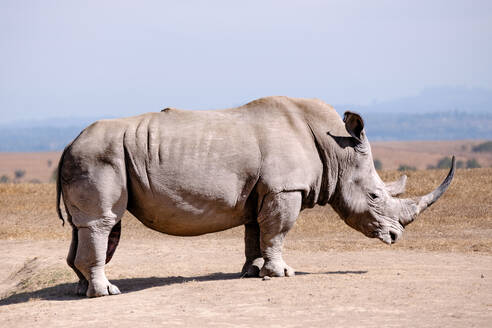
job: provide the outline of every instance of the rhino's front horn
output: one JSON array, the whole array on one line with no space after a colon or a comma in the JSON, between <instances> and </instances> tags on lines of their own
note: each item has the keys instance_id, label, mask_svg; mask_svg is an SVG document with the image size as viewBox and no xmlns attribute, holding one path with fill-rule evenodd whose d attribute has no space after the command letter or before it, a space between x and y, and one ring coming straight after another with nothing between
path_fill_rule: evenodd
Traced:
<instances>
[{"instance_id":1,"label":"rhino's front horn","mask_svg":"<svg viewBox=\"0 0 492 328\"><path fill-rule=\"evenodd\" d=\"M406 209L404 212L408 215L403 215L403 217L400 221L404 227L405 226L414 220L418 215L435 202L439 199L448 188L454 176L455 170L455 158L453 155L452 160L452 164L449 173L440 186L433 191L428 194L416 199L411 200L409 199L402 200L406 205Z\"/></svg>"},{"instance_id":2,"label":"rhino's front horn","mask_svg":"<svg viewBox=\"0 0 492 328\"><path fill-rule=\"evenodd\" d=\"M442 195L448 188L454 176L455 170L455 158L453 155L452 160L452 164L449 172L447 176L440 186L430 193L426 195L421 197L418 201L418 208L420 213L439 199Z\"/></svg>"}]
</instances>

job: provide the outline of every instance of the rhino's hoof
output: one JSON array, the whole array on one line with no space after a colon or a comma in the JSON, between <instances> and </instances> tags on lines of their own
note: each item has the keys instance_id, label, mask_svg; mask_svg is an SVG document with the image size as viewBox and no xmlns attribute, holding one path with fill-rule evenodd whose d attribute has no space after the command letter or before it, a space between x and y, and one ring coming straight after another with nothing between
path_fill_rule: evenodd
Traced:
<instances>
[{"instance_id":1,"label":"rhino's hoof","mask_svg":"<svg viewBox=\"0 0 492 328\"><path fill-rule=\"evenodd\" d=\"M116 295L121 294L120 290L119 289L116 285L110 284L108 287L108 291L110 295Z\"/></svg>"},{"instance_id":2,"label":"rhino's hoof","mask_svg":"<svg viewBox=\"0 0 492 328\"><path fill-rule=\"evenodd\" d=\"M112 295L116 295L121 293L118 288L118 287L108 282L109 283L101 284L89 284L89 287L87 291L86 296L91 298Z\"/></svg>"},{"instance_id":3,"label":"rhino's hoof","mask_svg":"<svg viewBox=\"0 0 492 328\"><path fill-rule=\"evenodd\" d=\"M241 272L241 277L259 277L260 270L264 263L264 262L263 258L258 258L253 261L247 261L244 265Z\"/></svg>"},{"instance_id":4,"label":"rhino's hoof","mask_svg":"<svg viewBox=\"0 0 492 328\"><path fill-rule=\"evenodd\" d=\"M269 262L265 263L265 264L260 271L259 276L262 277L268 276L271 277L285 277L283 276L290 277L295 276L295 271L289 266L282 261L283 262Z\"/></svg>"}]
</instances>

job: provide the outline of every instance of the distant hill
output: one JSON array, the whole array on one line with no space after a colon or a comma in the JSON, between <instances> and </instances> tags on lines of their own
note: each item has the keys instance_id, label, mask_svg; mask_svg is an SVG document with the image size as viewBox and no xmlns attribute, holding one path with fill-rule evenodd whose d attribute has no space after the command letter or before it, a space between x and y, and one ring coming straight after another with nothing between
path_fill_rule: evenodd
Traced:
<instances>
[{"instance_id":1,"label":"distant hill","mask_svg":"<svg viewBox=\"0 0 492 328\"><path fill-rule=\"evenodd\" d=\"M421 114L441 112L457 112L492 113L492 90L480 88L454 87L435 87L423 89L419 94L414 96L401 98L382 102L374 102L368 106L352 105L343 105L335 107L350 108L359 111L364 114L375 113L392 113Z\"/></svg>"},{"instance_id":2,"label":"distant hill","mask_svg":"<svg viewBox=\"0 0 492 328\"><path fill-rule=\"evenodd\" d=\"M57 151L61 150L82 131L85 127L101 118L88 118L52 118L41 120L35 120L29 121L25 120L4 124L0 123L0 151L7 152Z\"/></svg>"},{"instance_id":3,"label":"distant hill","mask_svg":"<svg viewBox=\"0 0 492 328\"><path fill-rule=\"evenodd\" d=\"M404 141L417 140L450 140L473 139L492 139L492 90L477 88L455 87L437 87L425 89L417 95L383 102L375 102L367 106L353 105L339 105L334 107L342 114L346 110L352 110L360 113L365 120L367 133L371 140L400 140Z\"/></svg>"},{"instance_id":4,"label":"distant hill","mask_svg":"<svg viewBox=\"0 0 492 328\"><path fill-rule=\"evenodd\" d=\"M403 141L420 140L437 140L492 139L492 90L483 89L458 87L442 87L425 89L418 95L364 106L356 105L339 105L334 107L342 114L347 109L356 111L362 114L365 121L367 133L371 141L397 140ZM100 118L52 118L43 120L31 121L22 121L5 124L0 123L0 151L56 151L61 149L80 133L81 129Z\"/></svg>"},{"instance_id":5,"label":"distant hill","mask_svg":"<svg viewBox=\"0 0 492 328\"><path fill-rule=\"evenodd\" d=\"M395 140L403 141L420 140L452 140L475 139L492 139L492 112L480 113L453 111L447 112L437 112L416 114L408 113L368 113L364 115L366 130L368 136L372 141Z\"/></svg>"}]
</instances>

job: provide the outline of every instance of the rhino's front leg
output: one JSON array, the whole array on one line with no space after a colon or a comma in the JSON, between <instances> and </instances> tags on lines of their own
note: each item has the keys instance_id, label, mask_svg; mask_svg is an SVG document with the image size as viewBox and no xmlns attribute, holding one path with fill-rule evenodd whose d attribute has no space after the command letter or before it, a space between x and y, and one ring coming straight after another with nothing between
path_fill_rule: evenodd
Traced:
<instances>
[{"instance_id":1,"label":"rhino's front leg","mask_svg":"<svg viewBox=\"0 0 492 328\"><path fill-rule=\"evenodd\" d=\"M295 276L295 271L285 263L282 257L282 249L284 237L294 224L299 214L301 207L302 197L300 192L283 192L274 194L268 194L264 199L261 210L258 217L258 221L260 229L260 244L261 252L265 262L260 272L260 277L269 276L273 277L290 276Z\"/></svg>"},{"instance_id":2,"label":"rhino's front leg","mask_svg":"<svg viewBox=\"0 0 492 328\"><path fill-rule=\"evenodd\" d=\"M243 277L258 277L261 269L264 263L260 247L260 228L257 222L245 224L245 235L244 239L245 243L245 251L246 261L242 268L241 275Z\"/></svg>"}]
</instances>

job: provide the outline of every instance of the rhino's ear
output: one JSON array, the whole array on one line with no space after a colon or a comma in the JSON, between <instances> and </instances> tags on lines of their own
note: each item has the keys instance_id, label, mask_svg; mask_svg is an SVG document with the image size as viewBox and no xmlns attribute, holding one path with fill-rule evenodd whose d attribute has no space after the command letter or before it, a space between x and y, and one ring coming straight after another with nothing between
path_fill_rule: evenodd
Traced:
<instances>
[{"instance_id":1,"label":"rhino's ear","mask_svg":"<svg viewBox=\"0 0 492 328\"><path fill-rule=\"evenodd\" d=\"M363 142L362 141L364 137L364 122L362 118L359 114L353 112L347 111L344 114L343 122L344 121L345 122L345 126L348 133L359 142Z\"/></svg>"}]
</instances>

